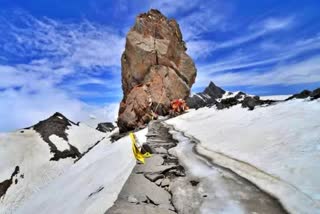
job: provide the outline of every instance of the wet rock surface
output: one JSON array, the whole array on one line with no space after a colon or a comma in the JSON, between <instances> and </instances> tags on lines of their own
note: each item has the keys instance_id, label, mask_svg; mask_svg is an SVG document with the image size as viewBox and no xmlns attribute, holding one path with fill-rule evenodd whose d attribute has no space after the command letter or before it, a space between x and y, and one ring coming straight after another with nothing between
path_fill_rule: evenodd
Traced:
<instances>
[{"instance_id":1,"label":"wet rock surface","mask_svg":"<svg viewBox=\"0 0 320 214\"><path fill-rule=\"evenodd\" d=\"M141 14L136 18L136 22L127 35L126 40L126 47L121 59L122 71L122 87L124 96L119 109L118 125L121 133L132 130L149 122L152 118L152 113L156 113L159 115L165 115L169 114L170 104L172 100L180 98L184 99L188 97L196 76L196 69L193 61L186 53L186 49L178 23L174 20L167 19L163 14L157 10L151 9L149 12Z\"/></svg>"}]
</instances>

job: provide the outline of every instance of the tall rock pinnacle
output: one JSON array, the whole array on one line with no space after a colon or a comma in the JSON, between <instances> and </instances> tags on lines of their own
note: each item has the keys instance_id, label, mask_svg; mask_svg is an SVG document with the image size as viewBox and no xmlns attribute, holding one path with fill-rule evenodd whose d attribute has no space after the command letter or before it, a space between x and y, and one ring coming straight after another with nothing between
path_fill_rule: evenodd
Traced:
<instances>
[{"instance_id":1,"label":"tall rock pinnacle","mask_svg":"<svg viewBox=\"0 0 320 214\"><path fill-rule=\"evenodd\" d=\"M135 23L127 35L125 50L122 56L121 62L122 68L122 87L124 96L120 106L118 121L118 126L122 132L134 129L149 122L152 117L152 112L162 115L168 114L171 100L180 98L184 99L188 97L190 89L194 82L196 77L196 69L192 60L186 53L186 49L179 26L175 20L169 20L158 10L151 9L149 12L138 15Z\"/></svg>"}]
</instances>

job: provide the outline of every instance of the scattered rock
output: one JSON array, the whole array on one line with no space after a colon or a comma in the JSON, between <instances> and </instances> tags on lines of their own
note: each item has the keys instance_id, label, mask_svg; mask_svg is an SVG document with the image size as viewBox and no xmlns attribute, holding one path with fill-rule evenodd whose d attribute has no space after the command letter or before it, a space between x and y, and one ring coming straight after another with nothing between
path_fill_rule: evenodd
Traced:
<instances>
[{"instance_id":1,"label":"scattered rock","mask_svg":"<svg viewBox=\"0 0 320 214\"><path fill-rule=\"evenodd\" d=\"M184 99L188 97L196 76L196 69L193 61L186 53L186 49L179 26L175 20L169 20L157 10L151 9L149 12L141 14L136 18L136 22L127 35L126 40L126 47L121 59L122 69L122 87L124 96L119 109L118 125L121 132L129 131L148 123L152 118L152 112L156 112L159 115L168 115L170 107L170 101L180 98Z\"/></svg>"},{"instance_id":2,"label":"scattered rock","mask_svg":"<svg viewBox=\"0 0 320 214\"><path fill-rule=\"evenodd\" d=\"M144 174L146 178L152 182L154 182L165 177L164 176L163 174L155 173L146 173Z\"/></svg>"},{"instance_id":3,"label":"scattered rock","mask_svg":"<svg viewBox=\"0 0 320 214\"><path fill-rule=\"evenodd\" d=\"M154 151L148 144L144 143L143 144L141 150L142 154L144 154L148 152L151 154L155 153L154 152Z\"/></svg>"},{"instance_id":4,"label":"scattered rock","mask_svg":"<svg viewBox=\"0 0 320 214\"><path fill-rule=\"evenodd\" d=\"M145 178L144 175L138 174L132 174L124 186L120 194L119 193L119 197L125 199L123 200L127 200L129 196L133 194L140 204L141 203L148 200L150 200L154 202L152 203L159 204L170 204L170 198L171 198L170 194L166 191L159 187L154 183Z\"/></svg>"},{"instance_id":5,"label":"scattered rock","mask_svg":"<svg viewBox=\"0 0 320 214\"><path fill-rule=\"evenodd\" d=\"M110 208L106 213L111 214L120 213L146 213L146 209L150 213L176 213L175 208L172 203L172 196L169 188L171 184L172 180L184 174L184 168L180 166L177 157L168 154L167 149L173 148L177 145L177 141L173 139L167 128L158 120L157 121L153 121L149 124L147 138L147 143L151 148L152 150L161 149L166 151L166 154L158 153L154 153L151 158L147 159L145 164L137 164L122 189L113 207ZM124 209L129 203L132 209L128 212ZM165 141L168 147L162 147L164 146L157 147L157 144L163 145ZM132 198L128 199L132 195L136 200ZM137 207L132 207L133 204ZM139 210L136 212L133 210Z\"/></svg>"},{"instance_id":6,"label":"scattered rock","mask_svg":"<svg viewBox=\"0 0 320 214\"><path fill-rule=\"evenodd\" d=\"M216 105L217 109L221 110L222 109L229 108L242 102L240 101L235 97L229 97L231 98L222 99L219 103L218 101Z\"/></svg>"},{"instance_id":7,"label":"scattered rock","mask_svg":"<svg viewBox=\"0 0 320 214\"><path fill-rule=\"evenodd\" d=\"M162 181L163 181L163 179L159 179L155 181L156 185L160 186Z\"/></svg>"},{"instance_id":8,"label":"scattered rock","mask_svg":"<svg viewBox=\"0 0 320 214\"><path fill-rule=\"evenodd\" d=\"M161 147L153 149L155 150L155 153L162 154L167 154L168 152L164 147Z\"/></svg>"},{"instance_id":9,"label":"scattered rock","mask_svg":"<svg viewBox=\"0 0 320 214\"><path fill-rule=\"evenodd\" d=\"M134 196L130 195L128 198L128 202L133 203L138 203L139 202Z\"/></svg>"},{"instance_id":10,"label":"scattered rock","mask_svg":"<svg viewBox=\"0 0 320 214\"><path fill-rule=\"evenodd\" d=\"M249 108L249 110L253 110L255 107L256 106L261 104L261 101L259 97L257 96L253 96L255 97L245 97L242 103L242 107L247 108Z\"/></svg>"},{"instance_id":11,"label":"scattered rock","mask_svg":"<svg viewBox=\"0 0 320 214\"><path fill-rule=\"evenodd\" d=\"M113 123L107 122L103 123L99 123L96 129L99 131L104 132L110 132L114 130L115 129L115 125L114 127Z\"/></svg>"},{"instance_id":12,"label":"scattered rock","mask_svg":"<svg viewBox=\"0 0 320 214\"><path fill-rule=\"evenodd\" d=\"M170 184L170 180L167 178L165 178L161 183L161 187L169 186Z\"/></svg>"},{"instance_id":13,"label":"scattered rock","mask_svg":"<svg viewBox=\"0 0 320 214\"><path fill-rule=\"evenodd\" d=\"M197 186L199 183L199 181L191 180L190 182L192 186Z\"/></svg>"}]
</instances>

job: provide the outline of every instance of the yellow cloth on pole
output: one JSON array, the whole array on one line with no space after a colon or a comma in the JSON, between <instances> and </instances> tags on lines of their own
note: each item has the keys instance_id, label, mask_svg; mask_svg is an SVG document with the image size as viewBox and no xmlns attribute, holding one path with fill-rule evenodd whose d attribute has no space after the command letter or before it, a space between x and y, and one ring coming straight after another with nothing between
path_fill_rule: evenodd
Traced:
<instances>
[{"instance_id":1,"label":"yellow cloth on pole","mask_svg":"<svg viewBox=\"0 0 320 214\"><path fill-rule=\"evenodd\" d=\"M145 158L151 157L151 154L148 152L147 152L143 154L141 153L136 144L136 138L133 132L132 131L129 135L132 142L132 148L134 155L136 159L137 160L144 164L145 162Z\"/></svg>"}]
</instances>

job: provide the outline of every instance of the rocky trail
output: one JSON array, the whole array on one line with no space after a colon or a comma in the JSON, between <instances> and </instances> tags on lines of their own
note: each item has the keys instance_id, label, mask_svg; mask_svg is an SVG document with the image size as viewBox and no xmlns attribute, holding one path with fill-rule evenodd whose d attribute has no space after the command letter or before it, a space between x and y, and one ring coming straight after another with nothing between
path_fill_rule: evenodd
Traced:
<instances>
[{"instance_id":1,"label":"rocky trail","mask_svg":"<svg viewBox=\"0 0 320 214\"><path fill-rule=\"evenodd\" d=\"M271 213L286 213L278 201L269 195L259 189L253 184L229 170L214 164L210 161L205 156L197 154L195 147L197 142L193 139L187 137L183 134L164 124L163 121L152 121L149 125L148 129L147 142L154 153L152 157L146 160L146 164L137 164L126 182L115 203L106 213L108 214L143 213L160 213L164 214L183 213Z\"/></svg>"}]
</instances>

